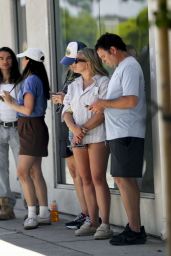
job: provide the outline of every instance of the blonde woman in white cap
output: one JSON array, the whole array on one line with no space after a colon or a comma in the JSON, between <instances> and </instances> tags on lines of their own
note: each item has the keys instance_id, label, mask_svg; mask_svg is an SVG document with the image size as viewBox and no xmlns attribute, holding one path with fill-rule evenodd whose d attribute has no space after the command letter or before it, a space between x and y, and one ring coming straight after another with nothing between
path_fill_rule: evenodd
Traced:
<instances>
[{"instance_id":1,"label":"blonde woman in white cap","mask_svg":"<svg viewBox=\"0 0 171 256\"><path fill-rule=\"evenodd\" d=\"M17 172L24 194L28 207L28 217L24 222L24 229L32 229L37 228L39 224L50 224L50 218L48 209L47 192L46 184L43 176L41 167L42 157L46 157L48 154L48 142L49 138L48 129L45 123L44 118L47 105L47 101L50 97L49 92L50 89L47 74L43 62L45 57L42 51L37 48L30 48L16 57L22 58L22 65L24 69L22 76L19 82L21 82L21 87L18 95L17 104L8 93L4 92L5 96L3 96L5 102L14 110L18 112L18 129L20 141L20 148ZM36 215L36 202L37 198L39 202L39 216Z\"/></svg>"},{"instance_id":2,"label":"blonde woman in white cap","mask_svg":"<svg viewBox=\"0 0 171 256\"><path fill-rule=\"evenodd\" d=\"M108 82L109 82L108 73L104 68L95 50L88 48L84 48L78 52L77 57L72 65L72 70L82 75L76 79L68 87L68 91L64 99L64 106L62 116L66 123L69 129L73 134L73 138L72 142L74 155L76 166L82 179L85 198L88 208L89 218L87 218L84 224L79 229L75 231L75 236L85 236L94 235L94 239L107 239L111 237L112 233L109 224L110 198L110 194L106 179L106 171L108 159L108 149L105 142L106 137L105 132L104 117L103 113L93 114L89 111L88 106L96 100L100 98L105 98L107 90ZM98 214L99 210L102 222L99 227Z\"/></svg>"},{"instance_id":3,"label":"blonde woman in white cap","mask_svg":"<svg viewBox=\"0 0 171 256\"><path fill-rule=\"evenodd\" d=\"M70 229L79 229L86 219L88 215L88 211L87 206L85 199L82 182L81 178L77 170L76 169L75 162L72 149L69 146L70 142L69 141L68 127L66 126L65 122L61 122L60 124L59 131L59 153L60 157L65 158L69 171L73 180L77 195L78 200L80 205L81 213L78 214L75 219L66 223L65 224L66 227ZM78 51L86 47L87 46L83 43L78 41L73 41L75 42L70 42L67 46L65 56L61 59L60 63L68 67L68 69L64 84L62 91L52 95L52 99L53 103L57 105L56 111L59 116L59 120L61 119L60 118L63 106L63 100L66 93L67 93L68 85L72 82L78 77L81 75L77 74L72 71L71 64L73 64L77 56Z\"/></svg>"}]
</instances>

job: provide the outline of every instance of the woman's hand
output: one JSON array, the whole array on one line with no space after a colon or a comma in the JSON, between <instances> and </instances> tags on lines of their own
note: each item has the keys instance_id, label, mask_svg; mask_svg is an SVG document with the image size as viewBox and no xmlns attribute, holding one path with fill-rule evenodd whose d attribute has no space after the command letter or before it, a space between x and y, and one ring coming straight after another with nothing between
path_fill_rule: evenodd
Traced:
<instances>
[{"instance_id":1,"label":"woman's hand","mask_svg":"<svg viewBox=\"0 0 171 256\"><path fill-rule=\"evenodd\" d=\"M77 127L74 128L72 132L73 132L73 136L72 143L73 145L78 144L80 144L82 140L86 134L88 130L86 128L77 126Z\"/></svg>"},{"instance_id":2,"label":"woman's hand","mask_svg":"<svg viewBox=\"0 0 171 256\"><path fill-rule=\"evenodd\" d=\"M52 94L52 100L53 104L63 104L63 100L64 100L65 93L61 92L56 93L58 94Z\"/></svg>"},{"instance_id":3,"label":"woman's hand","mask_svg":"<svg viewBox=\"0 0 171 256\"><path fill-rule=\"evenodd\" d=\"M75 126L72 130L74 137L75 142L78 143L78 140L80 142L83 138L85 135L85 134L82 129L81 127L77 126Z\"/></svg>"},{"instance_id":4,"label":"woman's hand","mask_svg":"<svg viewBox=\"0 0 171 256\"><path fill-rule=\"evenodd\" d=\"M3 91L3 94L0 96L3 98L4 102L10 105L11 104L12 104L14 99L13 98L8 91Z\"/></svg>"},{"instance_id":5,"label":"woman's hand","mask_svg":"<svg viewBox=\"0 0 171 256\"><path fill-rule=\"evenodd\" d=\"M11 108L17 112L19 112L27 116L30 116L32 114L34 107L34 100L35 100L33 95L30 93L25 93L24 98L24 105L18 105L15 100L10 94L9 92L3 91L4 95L2 95L3 98L5 103L7 103Z\"/></svg>"}]
</instances>

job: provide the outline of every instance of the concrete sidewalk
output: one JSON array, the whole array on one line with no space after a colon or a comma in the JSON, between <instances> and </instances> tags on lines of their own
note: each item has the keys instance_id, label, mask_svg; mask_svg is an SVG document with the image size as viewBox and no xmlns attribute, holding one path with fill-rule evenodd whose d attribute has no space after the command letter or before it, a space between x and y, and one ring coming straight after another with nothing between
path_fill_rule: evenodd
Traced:
<instances>
[{"instance_id":1,"label":"concrete sidewalk","mask_svg":"<svg viewBox=\"0 0 171 256\"><path fill-rule=\"evenodd\" d=\"M51 225L47 226L41 226L38 228L33 230L27 231L23 229L23 219L26 212L22 204L22 200L18 199L15 209L16 219L7 221L0 221L0 256L39 256L43 255L52 256L83 256L90 255L107 256L111 255L120 256L162 256L166 255L165 243L158 239L153 238L149 236L148 241L145 245L129 246L113 246L109 244L108 240L103 240L97 241L93 239L93 237L74 237L74 231L66 229L64 223L72 218L71 216L65 215L60 215L60 221ZM118 227L112 226L112 229L117 232L120 231Z\"/></svg>"}]
</instances>

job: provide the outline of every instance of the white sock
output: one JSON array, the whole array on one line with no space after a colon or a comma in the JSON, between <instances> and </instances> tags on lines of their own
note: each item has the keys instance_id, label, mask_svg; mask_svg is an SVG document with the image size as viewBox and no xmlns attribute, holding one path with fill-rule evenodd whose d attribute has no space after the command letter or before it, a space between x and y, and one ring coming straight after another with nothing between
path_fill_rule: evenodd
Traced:
<instances>
[{"instance_id":1,"label":"white sock","mask_svg":"<svg viewBox=\"0 0 171 256\"><path fill-rule=\"evenodd\" d=\"M46 217L44 218L49 217L49 213L50 215L48 208L48 206L40 206L39 209L39 216L42 217Z\"/></svg>"},{"instance_id":2,"label":"white sock","mask_svg":"<svg viewBox=\"0 0 171 256\"><path fill-rule=\"evenodd\" d=\"M36 218L36 206L28 206L28 218Z\"/></svg>"}]
</instances>

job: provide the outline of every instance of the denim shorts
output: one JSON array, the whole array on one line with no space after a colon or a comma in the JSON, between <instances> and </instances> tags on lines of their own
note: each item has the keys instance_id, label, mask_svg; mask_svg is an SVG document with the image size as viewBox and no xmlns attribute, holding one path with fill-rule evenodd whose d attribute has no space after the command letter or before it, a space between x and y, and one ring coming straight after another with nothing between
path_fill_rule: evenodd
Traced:
<instances>
[{"instance_id":1,"label":"denim shorts","mask_svg":"<svg viewBox=\"0 0 171 256\"><path fill-rule=\"evenodd\" d=\"M72 148L76 147L79 148L86 148L87 146L87 144L78 143L73 145L72 141L73 139L73 134L69 129L69 141L70 143L69 147Z\"/></svg>"},{"instance_id":2,"label":"denim shorts","mask_svg":"<svg viewBox=\"0 0 171 256\"><path fill-rule=\"evenodd\" d=\"M73 155L72 149L69 147L70 143L69 140L59 140L59 154L61 158L67 158Z\"/></svg>"}]
</instances>

